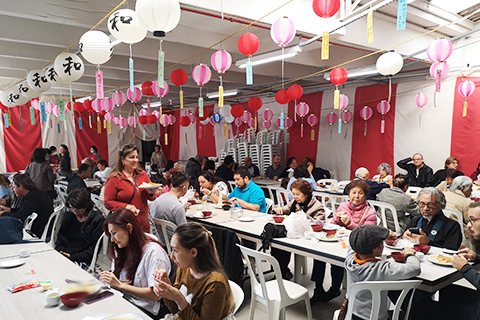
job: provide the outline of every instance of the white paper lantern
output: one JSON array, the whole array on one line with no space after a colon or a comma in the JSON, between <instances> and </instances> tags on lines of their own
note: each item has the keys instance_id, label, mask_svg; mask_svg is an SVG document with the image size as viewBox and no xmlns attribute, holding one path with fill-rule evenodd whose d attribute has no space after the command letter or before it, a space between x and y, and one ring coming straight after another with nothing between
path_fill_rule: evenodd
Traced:
<instances>
[{"instance_id":1,"label":"white paper lantern","mask_svg":"<svg viewBox=\"0 0 480 320\"><path fill-rule=\"evenodd\" d=\"M46 73L47 81L49 81L53 87L63 87L67 85L68 83L68 81L66 81L59 77L58 73L55 70L54 66L46 69Z\"/></svg>"},{"instance_id":2,"label":"white paper lantern","mask_svg":"<svg viewBox=\"0 0 480 320\"><path fill-rule=\"evenodd\" d=\"M12 108L18 105L18 102L21 96L17 89L13 88L9 88L0 92L0 102L7 107Z\"/></svg>"},{"instance_id":3,"label":"white paper lantern","mask_svg":"<svg viewBox=\"0 0 480 320\"><path fill-rule=\"evenodd\" d=\"M217 108L219 109L219 111L220 115L224 118L231 115L230 110L231 112L231 106L227 104L222 107Z\"/></svg>"},{"instance_id":4,"label":"white paper lantern","mask_svg":"<svg viewBox=\"0 0 480 320\"><path fill-rule=\"evenodd\" d=\"M235 118L231 115L229 115L223 118L225 122L229 124L234 122Z\"/></svg>"},{"instance_id":5,"label":"white paper lantern","mask_svg":"<svg viewBox=\"0 0 480 320\"><path fill-rule=\"evenodd\" d=\"M108 19L107 25L110 32L115 38L123 42L128 44L132 44L137 43L143 40L146 36L148 31L139 21L137 15L135 11L130 9L122 9L113 13Z\"/></svg>"},{"instance_id":6,"label":"white paper lantern","mask_svg":"<svg viewBox=\"0 0 480 320\"><path fill-rule=\"evenodd\" d=\"M21 94L22 95L26 98L31 99L38 98L36 97L40 96L40 93L30 88L26 82L24 82L19 85L19 90Z\"/></svg>"},{"instance_id":7,"label":"white paper lantern","mask_svg":"<svg viewBox=\"0 0 480 320\"><path fill-rule=\"evenodd\" d=\"M19 86L15 86L14 89L19 95L19 99L18 97L16 104L19 106L26 104L30 99L22 95L22 91L19 84Z\"/></svg>"},{"instance_id":8,"label":"white paper lantern","mask_svg":"<svg viewBox=\"0 0 480 320\"><path fill-rule=\"evenodd\" d=\"M54 66L55 71L61 79L67 82L72 82L76 81L82 77L84 73L85 69L83 61L78 55L71 53L62 53L55 59Z\"/></svg>"},{"instance_id":9,"label":"white paper lantern","mask_svg":"<svg viewBox=\"0 0 480 320\"><path fill-rule=\"evenodd\" d=\"M27 82L28 86L36 91L40 92L44 92L48 90L51 86L51 84L47 79L45 71L41 70L33 70L28 73L27 78Z\"/></svg>"},{"instance_id":10,"label":"white paper lantern","mask_svg":"<svg viewBox=\"0 0 480 320\"><path fill-rule=\"evenodd\" d=\"M376 63L376 67L379 73L386 76L391 76L396 74L402 69L403 65L403 59L401 55L393 51L390 51L385 53L378 58Z\"/></svg>"},{"instance_id":11,"label":"white paper lantern","mask_svg":"<svg viewBox=\"0 0 480 320\"><path fill-rule=\"evenodd\" d=\"M158 37L165 36L166 33L174 29L178 24L180 20L181 12L180 4L178 0L137 0L135 8L139 21L145 28L153 33L153 35Z\"/></svg>"},{"instance_id":12,"label":"white paper lantern","mask_svg":"<svg viewBox=\"0 0 480 320\"><path fill-rule=\"evenodd\" d=\"M79 44L80 51L83 57L89 62L96 65L100 65L106 63L111 57L113 53L113 47L110 42L109 36L101 31L94 30L92 31L88 31L82 35L80 39Z\"/></svg>"}]
</instances>

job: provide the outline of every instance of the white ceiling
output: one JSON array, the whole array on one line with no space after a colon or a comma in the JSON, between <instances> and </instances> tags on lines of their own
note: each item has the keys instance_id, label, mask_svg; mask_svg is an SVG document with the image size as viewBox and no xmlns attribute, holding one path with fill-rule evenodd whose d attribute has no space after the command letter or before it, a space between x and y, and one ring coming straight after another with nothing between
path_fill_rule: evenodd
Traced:
<instances>
[{"instance_id":1,"label":"white ceiling","mask_svg":"<svg viewBox=\"0 0 480 320\"><path fill-rule=\"evenodd\" d=\"M121 0L2 0L0 11L0 88L5 88L25 77L29 70L39 68L54 58L78 39L117 5ZM480 6L474 1L461 0L463 6L449 7L453 1L449 0L443 4L438 0L418 0L409 5L407 30L396 32L395 27L397 7L396 1L374 12L374 41L370 46L367 42L365 18L361 18L330 37L330 60L320 60L321 41L317 41L305 47L300 55L286 61L284 70L286 80L303 77L411 38L441 25L458 19ZM210 57L213 52L222 48L230 52L234 61L243 57L236 44L243 31L213 48L185 61L181 62L233 34L251 22L267 14L289 0L223 0L225 19L220 18L220 0L186 0L182 2L182 13L180 24L164 38L163 49L166 53L166 78L175 68L183 68L189 73L195 64L210 63ZM294 0L283 8L267 16L254 26L247 28L261 39L260 53L278 49L277 45L271 40L269 29L272 22L283 15L288 15L297 26L296 44L320 33L323 27L329 27L341 21L331 21L326 26L311 10L311 0ZM223 77L225 90L238 88L241 96L281 84L281 61L254 67L254 86L245 86L245 70L233 66ZM153 74L157 68L158 40L150 32L145 40L133 46L133 55L135 62L135 79L155 80ZM100 67L104 72L105 91L128 86L128 67L129 47L125 44L120 44L115 47L113 58ZM425 48L430 41L440 36L457 37L476 28L475 18L445 28L428 36L397 46L395 50L405 56ZM95 89L94 66L85 61L86 69L84 76L72 85L73 95L78 97L94 95ZM424 62L411 64L401 71L410 71L397 77L397 81L410 81L420 77L425 78L429 65ZM321 74L297 82L308 91L317 91L331 87ZM200 90L190 78L185 88L186 102L194 104ZM344 66L348 69L375 64L378 54ZM68 88L52 88L44 94L46 99L68 94ZM202 93L218 91L218 75L213 71L212 79ZM171 86L168 96L174 105L178 105L178 88ZM364 83L375 83L385 81L381 76L360 80ZM342 12L346 12L354 0L343 0ZM105 21L96 29L108 33ZM272 95L278 88L262 91ZM129 1L129 7L134 9L135 1ZM374 5L386 0L371 0ZM74 45L71 52L78 51L78 45ZM359 5L368 4L368 0L362 0ZM169 67L180 62L174 69Z\"/></svg>"}]
</instances>

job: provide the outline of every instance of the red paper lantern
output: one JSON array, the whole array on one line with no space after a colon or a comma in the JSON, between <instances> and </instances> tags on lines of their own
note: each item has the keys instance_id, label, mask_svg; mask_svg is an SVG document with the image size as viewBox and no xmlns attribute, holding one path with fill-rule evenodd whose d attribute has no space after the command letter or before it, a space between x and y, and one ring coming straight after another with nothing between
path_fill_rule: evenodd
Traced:
<instances>
[{"instance_id":1,"label":"red paper lantern","mask_svg":"<svg viewBox=\"0 0 480 320\"><path fill-rule=\"evenodd\" d=\"M65 108L71 111L72 110L71 103L70 101L65 104Z\"/></svg>"},{"instance_id":2,"label":"red paper lantern","mask_svg":"<svg viewBox=\"0 0 480 320\"><path fill-rule=\"evenodd\" d=\"M257 97L251 97L248 101L248 105L251 110L255 110L255 111L259 110L262 106L263 102L262 102L261 98Z\"/></svg>"},{"instance_id":3,"label":"red paper lantern","mask_svg":"<svg viewBox=\"0 0 480 320\"><path fill-rule=\"evenodd\" d=\"M288 98L287 90L283 89L277 92L275 96L276 101L280 104L288 104L290 100L289 96Z\"/></svg>"},{"instance_id":4,"label":"red paper lantern","mask_svg":"<svg viewBox=\"0 0 480 320\"><path fill-rule=\"evenodd\" d=\"M141 89L143 94L147 96L152 96L154 95L153 91L152 86L153 83L150 81L144 81L146 82L142 83Z\"/></svg>"},{"instance_id":5,"label":"red paper lantern","mask_svg":"<svg viewBox=\"0 0 480 320\"><path fill-rule=\"evenodd\" d=\"M148 117L146 116L140 116L138 119L139 123L143 125L147 124L148 122Z\"/></svg>"},{"instance_id":6,"label":"red paper lantern","mask_svg":"<svg viewBox=\"0 0 480 320\"><path fill-rule=\"evenodd\" d=\"M79 102L75 102L74 105L74 110L78 112L82 112L84 109L83 104Z\"/></svg>"},{"instance_id":7,"label":"red paper lantern","mask_svg":"<svg viewBox=\"0 0 480 320\"><path fill-rule=\"evenodd\" d=\"M91 105L92 101L88 99L86 99L85 101L84 99L83 106L84 110L89 111L93 111L93 110Z\"/></svg>"},{"instance_id":8,"label":"red paper lantern","mask_svg":"<svg viewBox=\"0 0 480 320\"><path fill-rule=\"evenodd\" d=\"M197 118L202 121L207 119L207 118L211 116L211 111L205 108L203 110L203 117L200 117L199 114L199 109L198 107L196 108L194 113Z\"/></svg>"},{"instance_id":9,"label":"red paper lantern","mask_svg":"<svg viewBox=\"0 0 480 320\"><path fill-rule=\"evenodd\" d=\"M189 117L185 116L181 116L183 117L180 117L179 121L180 125L185 127L189 125L190 125L190 121Z\"/></svg>"},{"instance_id":10,"label":"red paper lantern","mask_svg":"<svg viewBox=\"0 0 480 320\"><path fill-rule=\"evenodd\" d=\"M290 100L296 100L300 98L303 94L303 89L300 85L296 84L294 84L287 89L287 95Z\"/></svg>"},{"instance_id":11,"label":"red paper lantern","mask_svg":"<svg viewBox=\"0 0 480 320\"><path fill-rule=\"evenodd\" d=\"M105 110L101 110L100 113L101 116L104 116L107 112Z\"/></svg>"},{"instance_id":12,"label":"red paper lantern","mask_svg":"<svg viewBox=\"0 0 480 320\"><path fill-rule=\"evenodd\" d=\"M172 70L170 77L170 79L174 85L178 86L182 86L187 82L188 78L187 72L185 70L181 69L177 69L173 71Z\"/></svg>"},{"instance_id":13,"label":"red paper lantern","mask_svg":"<svg viewBox=\"0 0 480 320\"><path fill-rule=\"evenodd\" d=\"M148 123L153 124L155 124L157 121L158 120L156 116L152 114L153 115L149 115L147 118Z\"/></svg>"},{"instance_id":14,"label":"red paper lantern","mask_svg":"<svg viewBox=\"0 0 480 320\"><path fill-rule=\"evenodd\" d=\"M241 53L248 56L252 55L258 51L260 43L258 38L255 34L248 32L247 32L238 39L237 46L238 48Z\"/></svg>"},{"instance_id":15,"label":"red paper lantern","mask_svg":"<svg viewBox=\"0 0 480 320\"><path fill-rule=\"evenodd\" d=\"M232 105L231 108L230 112L232 116L236 118L241 117L244 113L244 107L240 104L234 104L236 105Z\"/></svg>"},{"instance_id":16,"label":"red paper lantern","mask_svg":"<svg viewBox=\"0 0 480 320\"><path fill-rule=\"evenodd\" d=\"M340 0L314 0L313 3L313 9L314 11L319 17L324 18L329 18L333 16L339 11L340 7Z\"/></svg>"},{"instance_id":17,"label":"red paper lantern","mask_svg":"<svg viewBox=\"0 0 480 320\"><path fill-rule=\"evenodd\" d=\"M330 73L330 79L331 83L337 86L343 85L348 79L348 72L343 68L334 68Z\"/></svg>"}]
</instances>

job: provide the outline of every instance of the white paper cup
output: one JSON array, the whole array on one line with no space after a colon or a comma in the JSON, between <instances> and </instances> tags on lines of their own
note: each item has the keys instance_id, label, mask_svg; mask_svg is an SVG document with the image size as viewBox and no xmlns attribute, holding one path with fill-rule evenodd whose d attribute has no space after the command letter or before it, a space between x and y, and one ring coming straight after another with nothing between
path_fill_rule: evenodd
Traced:
<instances>
[{"instance_id":1,"label":"white paper cup","mask_svg":"<svg viewBox=\"0 0 480 320\"><path fill-rule=\"evenodd\" d=\"M20 257L25 258L29 257L31 254L31 249L29 248L24 248L19 251L19 253Z\"/></svg>"},{"instance_id":2,"label":"white paper cup","mask_svg":"<svg viewBox=\"0 0 480 320\"><path fill-rule=\"evenodd\" d=\"M60 294L57 292L52 291L48 291L45 293L47 306L52 307L56 306L60 304Z\"/></svg>"},{"instance_id":3,"label":"white paper cup","mask_svg":"<svg viewBox=\"0 0 480 320\"><path fill-rule=\"evenodd\" d=\"M304 234L305 239L310 240L312 237L313 239L314 233L315 232L310 231L305 231Z\"/></svg>"}]
</instances>

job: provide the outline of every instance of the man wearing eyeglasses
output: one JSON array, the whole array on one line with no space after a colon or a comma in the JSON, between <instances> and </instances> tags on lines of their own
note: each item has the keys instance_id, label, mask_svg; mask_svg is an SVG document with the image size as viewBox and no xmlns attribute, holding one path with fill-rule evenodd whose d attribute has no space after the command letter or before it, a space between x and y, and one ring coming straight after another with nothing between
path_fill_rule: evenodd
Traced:
<instances>
[{"instance_id":1,"label":"man wearing eyeglasses","mask_svg":"<svg viewBox=\"0 0 480 320\"><path fill-rule=\"evenodd\" d=\"M432 186L433 172L432 168L428 166L424 163L423 157L420 153L416 153L411 157L406 158L397 162L397 165L408 172L410 182L409 186L423 187L421 188ZM414 163L409 163L412 161Z\"/></svg>"},{"instance_id":2,"label":"man wearing eyeglasses","mask_svg":"<svg viewBox=\"0 0 480 320\"><path fill-rule=\"evenodd\" d=\"M419 193L418 204L422 215L411 220L407 226L407 230L403 233L403 238L417 240L422 244L455 250L459 248L463 240L459 223L446 217L441 210L445 207L446 200L443 193L437 189L432 187L423 188Z\"/></svg>"}]
</instances>

